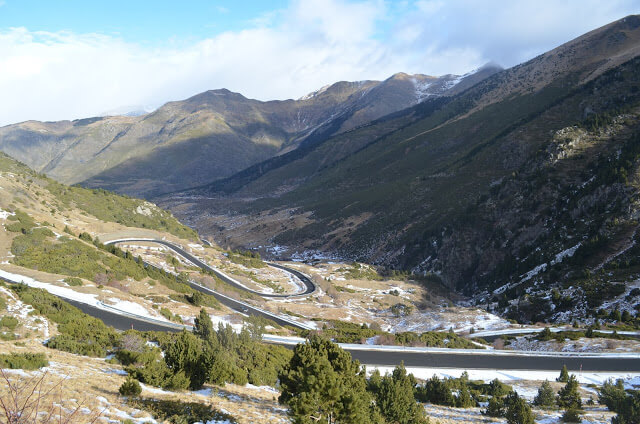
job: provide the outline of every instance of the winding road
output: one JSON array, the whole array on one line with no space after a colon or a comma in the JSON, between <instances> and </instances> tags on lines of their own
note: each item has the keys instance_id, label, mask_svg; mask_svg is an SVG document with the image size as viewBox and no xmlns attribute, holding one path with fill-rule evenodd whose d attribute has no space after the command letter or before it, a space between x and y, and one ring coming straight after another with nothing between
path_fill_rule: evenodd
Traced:
<instances>
[{"instance_id":1,"label":"winding road","mask_svg":"<svg viewBox=\"0 0 640 424\"><path fill-rule=\"evenodd\" d=\"M286 271L299 279L305 287L303 291L297 293L287 294L280 294L264 293L252 290L243 285L236 280L223 273L217 269L212 267L203 261L191 254L181 247L168 241L155 239L134 238L118 239L105 242L103 244L114 244L130 242L147 242L159 244L169 248L183 257L190 262L204 270L212 273L226 283L241 290L264 297L275 298L281 298L300 297L309 295L315 292L316 288L315 284L307 276L296 270L282 265L266 262L268 266Z\"/></svg>"},{"instance_id":2,"label":"winding road","mask_svg":"<svg viewBox=\"0 0 640 424\"><path fill-rule=\"evenodd\" d=\"M429 348L416 348L396 346L376 346L341 344L342 348L349 352L353 358L368 366L387 366L392 367L402 362L408 367L475 369L487 369L507 371L523 370L532 371L558 371L565 364L571 372L640 373L640 354L589 354L554 352L523 352ZM136 315L112 308L107 305L91 305L64 298L62 299L88 314L102 320L106 324L120 330L135 329L143 331L181 331L190 327ZM223 303L234 309L250 314L261 315L273 320L282 325L291 325L301 328L305 326L223 295L205 287L192 283L193 288L213 295ZM166 241L137 239L138 241L155 242L165 245L196 264L202 264L214 270L182 249ZM290 347L300 341L266 335L265 341L284 345ZM13 283L20 283L4 278L0 279ZM295 270L284 269L290 273Z\"/></svg>"},{"instance_id":3,"label":"winding road","mask_svg":"<svg viewBox=\"0 0 640 424\"><path fill-rule=\"evenodd\" d=\"M213 273L224 282L234 287L247 292L265 297L277 298L296 297L300 297L308 295L314 292L316 288L314 284L308 277L296 270L277 264L268 263L269 266L281 269L292 274L300 280L305 285L305 291L292 294L265 294L248 289L243 285L220 271L212 267L188 252L179 246L164 240L137 238L139 239L118 239L105 242L104 244L114 244L130 242L141 242L156 243L167 247L202 269ZM225 295L205 286L199 284L193 281L187 283L194 289L203 293L214 296L220 303L234 310L248 315L259 316L273 321L282 326L290 326L305 330L312 330L313 328L307 325L256 307L244 302ZM154 266L148 263L147 266Z\"/></svg>"}]
</instances>

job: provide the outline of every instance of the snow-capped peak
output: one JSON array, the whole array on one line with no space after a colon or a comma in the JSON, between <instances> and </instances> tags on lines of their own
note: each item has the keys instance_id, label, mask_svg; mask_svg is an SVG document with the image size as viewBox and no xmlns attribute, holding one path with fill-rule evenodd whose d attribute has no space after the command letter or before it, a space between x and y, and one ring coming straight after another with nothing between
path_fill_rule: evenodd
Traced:
<instances>
[{"instance_id":1,"label":"snow-capped peak","mask_svg":"<svg viewBox=\"0 0 640 424\"><path fill-rule=\"evenodd\" d=\"M308 100L315 97L324 92L332 85L330 84L324 86L317 90L307 94L299 98L298 100Z\"/></svg>"}]
</instances>

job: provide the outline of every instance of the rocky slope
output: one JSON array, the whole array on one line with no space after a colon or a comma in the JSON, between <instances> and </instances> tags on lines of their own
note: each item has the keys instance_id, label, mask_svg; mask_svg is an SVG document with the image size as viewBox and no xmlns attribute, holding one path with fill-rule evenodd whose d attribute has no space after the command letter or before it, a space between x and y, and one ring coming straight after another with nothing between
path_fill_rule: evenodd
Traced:
<instances>
[{"instance_id":1,"label":"rocky slope","mask_svg":"<svg viewBox=\"0 0 640 424\"><path fill-rule=\"evenodd\" d=\"M152 113L140 116L111 116L60 122L42 122L30 121L0 128L0 149L36 170L67 184L82 183L87 186L105 188L136 196L150 196L200 185L232 174L271 157L294 150L312 136L316 140L346 131L380 117L413 105L426 98L446 95L457 87L485 77L499 69L489 65L476 73L461 77L450 75L440 77L398 74L384 81L338 82L297 100L261 102L224 89L208 91L182 101L168 103Z\"/></svg>"},{"instance_id":2,"label":"rocky slope","mask_svg":"<svg viewBox=\"0 0 640 424\"><path fill-rule=\"evenodd\" d=\"M255 247L275 246L288 248L285 255L319 252L324 255L358 259L391 267L439 274L447 285L472 293L486 292L477 301L492 303L506 299L499 307L530 320L559 312L548 298L543 309L536 302L511 304L508 299L522 299L528 293L554 286L569 290L576 302L585 302L584 312L599 305L589 300L590 293L607 291L613 278L633 279L633 271L624 263L625 271L597 278L593 275L615 259L620 269L621 255L629 254L635 245L636 225L638 118L640 103L640 16L629 16L578 38L519 66L497 73L454 96L429 99L413 107L336 136L281 163L266 162L221 182L164 198L163 204L222 243Z\"/></svg>"}]
</instances>

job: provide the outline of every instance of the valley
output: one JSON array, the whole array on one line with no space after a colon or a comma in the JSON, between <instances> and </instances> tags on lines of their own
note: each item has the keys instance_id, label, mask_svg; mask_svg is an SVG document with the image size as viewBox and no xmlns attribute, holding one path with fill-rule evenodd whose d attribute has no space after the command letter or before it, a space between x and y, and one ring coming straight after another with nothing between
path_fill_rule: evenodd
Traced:
<instances>
[{"instance_id":1,"label":"valley","mask_svg":"<svg viewBox=\"0 0 640 424\"><path fill-rule=\"evenodd\" d=\"M525 62L505 69L491 62L464 75L395 74L386 79L331 83L298 99L262 101L222 88L166 103L152 112L51 122L27 121L0 127L0 415L12 424L61 423L343 423L408 424L485 422L530 423L582 422L618 424L637 421L640 399L640 15L629 15L578 37Z\"/></svg>"}]
</instances>

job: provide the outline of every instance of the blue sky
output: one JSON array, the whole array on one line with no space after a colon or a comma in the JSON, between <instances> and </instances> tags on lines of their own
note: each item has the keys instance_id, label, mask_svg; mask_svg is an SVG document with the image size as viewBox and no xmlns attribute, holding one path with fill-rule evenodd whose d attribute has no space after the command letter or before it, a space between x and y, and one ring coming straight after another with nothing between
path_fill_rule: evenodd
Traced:
<instances>
[{"instance_id":1,"label":"blue sky","mask_svg":"<svg viewBox=\"0 0 640 424\"><path fill-rule=\"evenodd\" d=\"M593 29L633 13L640 13L640 0L396 0L305 0L239 1L221 0L175 1L0 0L0 125L32 119L45 120L75 119L110 112L124 112L140 108L153 109L168 101L183 99L209 89L226 88L260 100L296 98L333 82L344 80L384 79L397 72L420 73L434 75L466 73L492 60L505 67L516 65Z\"/></svg>"},{"instance_id":2,"label":"blue sky","mask_svg":"<svg viewBox=\"0 0 640 424\"><path fill-rule=\"evenodd\" d=\"M254 1L204 0L183 1L167 0L146 1L128 0L93 1L81 0L5 0L0 13L0 28L5 30L11 27L24 26L33 31L71 31L77 33L99 33L117 36L129 41L152 44L164 43L172 38L184 41L207 38L225 31L237 31L254 24L257 19L264 18L287 6L287 0Z\"/></svg>"}]
</instances>

